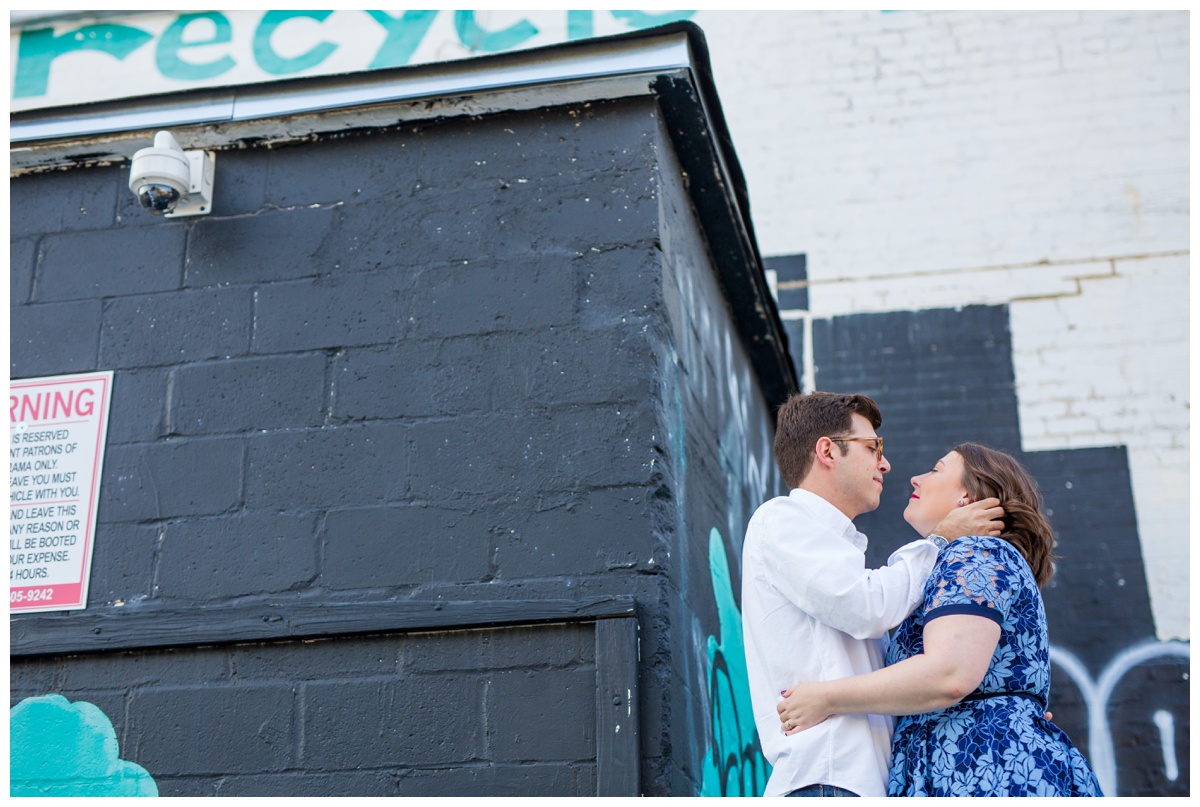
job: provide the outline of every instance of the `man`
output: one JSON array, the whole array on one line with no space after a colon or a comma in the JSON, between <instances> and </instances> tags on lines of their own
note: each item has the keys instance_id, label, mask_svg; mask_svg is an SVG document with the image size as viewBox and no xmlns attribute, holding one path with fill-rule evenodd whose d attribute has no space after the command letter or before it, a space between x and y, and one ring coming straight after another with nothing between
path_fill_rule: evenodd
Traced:
<instances>
[{"instance_id":1,"label":"man","mask_svg":"<svg viewBox=\"0 0 1200 807\"><path fill-rule=\"evenodd\" d=\"M792 395L778 411L775 456L790 495L769 500L757 509L748 525L742 557L742 618L752 704L764 755L774 768L764 795L885 795L894 718L878 715L837 715L810 729L786 737L775 709L783 691L796 682L833 679L870 672L883 666L886 635L916 608L941 546L963 535L1000 535L1002 513L995 498L958 508L935 528L931 536L902 546L882 569L865 568L866 536L856 530L851 519L878 508L884 475L891 470L876 430L882 422L877 404L865 395L818 393Z\"/></svg>"}]
</instances>

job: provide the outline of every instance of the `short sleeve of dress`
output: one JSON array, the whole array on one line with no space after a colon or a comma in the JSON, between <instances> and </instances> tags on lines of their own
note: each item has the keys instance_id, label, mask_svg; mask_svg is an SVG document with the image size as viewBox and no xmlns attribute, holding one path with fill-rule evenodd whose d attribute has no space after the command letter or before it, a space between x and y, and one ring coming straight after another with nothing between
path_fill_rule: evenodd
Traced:
<instances>
[{"instance_id":1,"label":"short sleeve of dress","mask_svg":"<svg viewBox=\"0 0 1200 807\"><path fill-rule=\"evenodd\" d=\"M933 571L927 588L924 609L925 622L938 617L953 614L968 614L982 616L1001 624L1009 610L1019 581L1017 569L1013 568L1014 558L1002 548L992 543L956 541L944 550Z\"/></svg>"}]
</instances>

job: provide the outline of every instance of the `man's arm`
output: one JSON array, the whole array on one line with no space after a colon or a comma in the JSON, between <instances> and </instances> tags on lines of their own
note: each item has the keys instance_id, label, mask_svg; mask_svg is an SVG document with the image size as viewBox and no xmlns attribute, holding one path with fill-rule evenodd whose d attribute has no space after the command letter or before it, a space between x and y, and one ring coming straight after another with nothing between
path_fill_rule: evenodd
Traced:
<instances>
[{"instance_id":1,"label":"man's arm","mask_svg":"<svg viewBox=\"0 0 1200 807\"><path fill-rule=\"evenodd\" d=\"M781 499L763 516L761 540L756 542L760 562L753 564L764 582L802 611L828 626L859 639L880 637L906 617L919 600L938 551L934 544L924 540L914 541L897 551L883 569L866 569L863 553L834 528L814 523L803 506L789 499Z\"/></svg>"},{"instance_id":2,"label":"man's arm","mask_svg":"<svg viewBox=\"0 0 1200 807\"><path fill-rule=\"evenodd\" d=\"M866 569L862 553L831 530L805 532L799 525L805 521L800 506L787 499L780 499L777 507L767 514L763 529L767 532L761 544L765 571L769 582L795 605L816 619L855 638L879 638L906 618L921 600L925 583L936 560L938 548L929 541L914 541L897 550L881 569ZM947 539L992 531L996 498L955 509L955 518L942 521L949 533Z\"/></svg>"}]
</instances>

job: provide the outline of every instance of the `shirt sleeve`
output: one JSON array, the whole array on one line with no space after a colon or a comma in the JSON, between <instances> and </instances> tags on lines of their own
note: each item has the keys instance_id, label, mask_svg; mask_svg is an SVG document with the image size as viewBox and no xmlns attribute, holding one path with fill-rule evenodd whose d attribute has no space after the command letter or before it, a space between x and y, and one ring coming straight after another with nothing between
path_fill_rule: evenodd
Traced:
<instances>
[{"instance_id":1,"label":"shirt sleeve","mask_svg":"<svg viewBox=\"0 0 1200 807\"><path fill-rule=\"evenodd\" d=\"M954 614L968 614L986 617L1002 625L1011 604L1018 578L1009 565L1010 559L997 550L956 541L948 547L935 567L928 587L924 605L926 623L938 617Z\"/></svg>"},{"instance_id":2,"label":"shirt sleeve","mask_svg":"<svg viewBox=\"0 0 1200 807\"><path fill-rule=\"evenodd\" d=\"M886 566L878 569L866 569L864 554L830 527L816 524L797 510L793 503L783 499L780 506L764 514L761 567L767 582L791 602L814 618L857 639L880 638L906 618L921 602L926 582L937 558L938 549L932 542L921 540L910 543L893 553Z\"/></svg>"}]
</instances>

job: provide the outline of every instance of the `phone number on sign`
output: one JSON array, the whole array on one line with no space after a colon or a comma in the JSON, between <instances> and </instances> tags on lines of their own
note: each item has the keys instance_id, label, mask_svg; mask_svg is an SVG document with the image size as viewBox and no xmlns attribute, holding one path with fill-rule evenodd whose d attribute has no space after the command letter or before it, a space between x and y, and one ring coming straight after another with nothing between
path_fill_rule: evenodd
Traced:
<instances>
[{"instance_id":1,"label":"phone number on sign","mask_svg":"<svg viewBox=\"0 0 1200 807\"><path fill-rule=\"evenodd\" d=\"M50 601L52 598L54 588L46 588L44 589L29 589L10 591L10 603Z\"/></svg>"}]
</instances>

